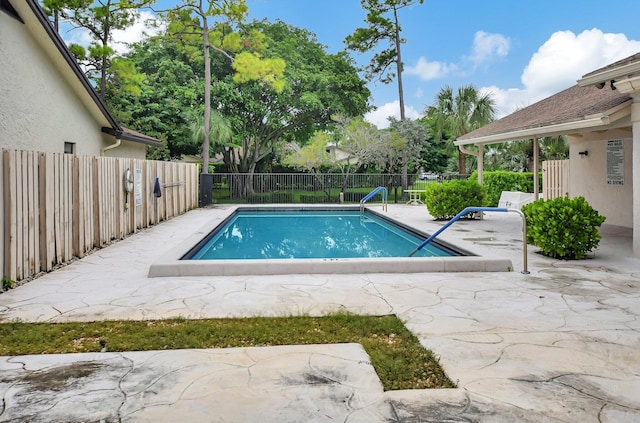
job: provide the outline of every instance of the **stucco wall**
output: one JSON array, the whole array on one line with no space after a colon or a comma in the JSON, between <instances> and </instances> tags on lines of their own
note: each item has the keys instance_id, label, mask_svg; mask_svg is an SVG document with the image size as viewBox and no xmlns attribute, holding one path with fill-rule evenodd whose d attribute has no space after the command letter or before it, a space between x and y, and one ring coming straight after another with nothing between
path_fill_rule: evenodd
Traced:
<instances>
[{"instance_id":1,"label":"stucco wall","mask_svg":"<svg viewBox=\"0 0 640 423\"><path fill-rule=\"evenodd\" d=\"M575 137L569 136L570 150L570 172L569 191L571 197L582 196L601 214L607 217L606 224L632 228L633 224L632 141L628 132L621 134L619 130L617 133L587 134L581 137ZM624 165L624 185L607 185L607 140L623 139ZM583 156L578 153L582 151L588 151L588 156Z\"/></svg>"},{"instance_id":2,"label":"stucco wall","mask_svg":"<svg viewBox=\"0 0 640 423\"><path fill-rule=\"evenodd\" d=\"M39 43L25 25L0 11L0 95L0 148L63 153L65 142L75 143L75 153L79 155L99 155L102 148L115 142L114 137L101 133L101 127L107 125L107 120L100 121L91 114L68 82L78 80L66 63L62 63L62 72L55 66L43 47L53 54L58 54L49 38L40 30L36 36L41 38ZM122 150L116 149L111 151L111 155L144 158L145 145L133 143Z\"/></svg>"},{"instance_id":3,"label":"stucco wall","mask_svg":"<svg viewBox=\"0 0 640 423\"><path fill-rule=\"evenodd\" d=\"M0 146L6 148L52 152L64 152L64 141L76 143L76 153L82 155L98 155L103 142L99 124L88 113L80 101L70 91L68 84L56 70L52 67L48 58L20 22L0 12L0 55L3 59L0 65L0 86L2 102L0 102Z\"/></svg>"},{"instance_id":4,"label":"stucco wall","mask_svg":"<svg viewBox=\"0 0 640 423\"><path fill-rule=\"evenodd\" d=\"M104 157L125 157L139 159L145 159L146 151L145 145L128 141L122 141L120 145L116 148L105 151ZM110 144L114 144L116 140L111 137Z\"/></svg>"}]
</instances>

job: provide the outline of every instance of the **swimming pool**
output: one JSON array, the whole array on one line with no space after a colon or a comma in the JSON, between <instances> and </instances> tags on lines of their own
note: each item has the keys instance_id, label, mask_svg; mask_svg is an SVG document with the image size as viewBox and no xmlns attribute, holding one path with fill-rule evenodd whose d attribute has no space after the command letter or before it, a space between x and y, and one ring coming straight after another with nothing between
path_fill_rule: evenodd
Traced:
<instances>
[{"instance_id":1,"label":"swimming pool","mask_svg":"<svg viewBox=\"0 0 640 423\"><path fill-rule=\"evenodd\" d=\"M289 212L303 209L312 212L320 210L349 211L359 212L359 206L307 206L301 207L264 205L266 206L225 206L209 209L199 209L190 213L206 214L211 217L208 224L193 233L180 236L183 240L163 254L149 267L148 277L197 276L272 275L285 274L355 274L378 273L405 273L483 271L499 272L512 270L511 260L506 259L476 256L469 252L442 241L438 241L439 246L456 253L469 255L408 257L410 250L397 257L361 257L250 259L231 259L227 258L198 260L183 259L195 252L213 234L214 230L234 218L236 211ZM381 213L366 209L367 217L375 216L383 218L386 222L397 228L402 228L421 239L426 239L429 235L401 222L391 219Z\"/></svg>"},{"instance_id":2,"label":"swimming pool","mask_svg":"<svg viewBox=\"0 0 640 423\"><path fill-rule=\"evenodd\" d=\"M293 210L266 210L238 210L223 224L217 227L182 259L187 260L210 260L285 259L317 258L322 259L396 257L406 257L426 238L422 235L366 210L363 214L358 210L301 209ZM467 255L462 251L453 249L437 243L433 243L420 250L417 255L421 257L441 257Z\"/></svg>"}]
</instances>

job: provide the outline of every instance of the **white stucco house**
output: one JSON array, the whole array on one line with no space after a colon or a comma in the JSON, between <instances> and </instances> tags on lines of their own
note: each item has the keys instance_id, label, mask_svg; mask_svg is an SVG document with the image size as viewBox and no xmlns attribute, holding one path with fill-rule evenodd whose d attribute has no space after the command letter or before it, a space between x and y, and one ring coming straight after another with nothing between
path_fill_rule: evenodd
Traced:
<instances>
[{"instance_id":1,"label":"white stucco house","mask_svg":"<svg viewBox=\"0 0 640 423\"><path fill-rule=\"evenodd\" d=\"M145 159L147 145L162 146L161 141L121 126L106 107L39 5L37 0L0 0L0 149L72 154L80 156L106 156ZM0 228L0 240L8 240L8 209L24 215L23 209L5 200L7 181L2 177L5 194L0 196L0 218L4 223ZM5 270L5 261L9 251L1 241L0 268ZM4 153L0 163L0 175L7 176L9 167L4 166Z\"/></svg>"},{"instance_id":2,"label":"white stucco house","mask_svg":"<svg viewBox=\"0 0 640 423\"><path fill-rule=\"evenodd\" d=\"M0 0L0 98L0 148L48 152L69 153L80 155L129 157L145 159L146 145L161 146L161 141L121 127L96 93L63 41L54 29L36 0Z\"/></svg>"},{"instance_id":3,"label":"white stucco house","mask_svg":"<svg viewBox=\"0 0 640 423\"><path fill-rule=\"evenodd\" d=\"M330 155L331 159L335 162L342 162L350 164L357 164L358 161L354 154L337 146L334 144L328 144L326 148L326 153Z\"/></svg>"},{"instance_id":4,"label":"white stucco house","mask_svg":"<svg viewBox=\"0 0 640 423\"><path fill-rule=\"evenodd\" d=\"M456 142L460 149L475 155L479 153L464 149L469 145L476 145L481 153L485 145L500 143L515 140L532 139L534 143L534 154L538 152L537 143L540 137L566 135L570 146L568 196L573 197L582 196L601 214L607 217L606 224L633 229L633 255L640 258L640 53L634 55L584 75L574 86L460 137ZM478 166L480 181L482 177L482 153L479 155ZM535 174L539 173L539 160L534 157ZM539 188L535 179L536 198Z\"/></svg>"}]
</instances>

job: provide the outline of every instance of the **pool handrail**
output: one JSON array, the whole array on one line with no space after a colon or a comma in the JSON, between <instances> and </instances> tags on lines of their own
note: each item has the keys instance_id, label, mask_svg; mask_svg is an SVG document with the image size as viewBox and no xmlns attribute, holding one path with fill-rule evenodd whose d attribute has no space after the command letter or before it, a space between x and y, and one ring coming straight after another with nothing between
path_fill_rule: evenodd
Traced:
<instances>
[{"instance_id":1,"label":"pool handrail","mask_svg":"<svg viewBox=\"0 0 640 423\"><path fill-rule=\"evenodd\" d=\"M360 209L361 213L363 212L364 204L372 198L379 192L381 193L383 207L383 211L387 211L387 205L388 193L386 187L378 186L363 198L360 202Z\"/></svg>"},{"instance_id":2,"label":"pool handrail","mask_svg":"<svg viewBox=\"0 0 640 423\"><path fill-rule=\"evenodd\" d=\"M526 219L523 213L519 209L490 207L466 207L442 227L423 242L410 253L407 257L412 257L414 254L432 241L441 233L450 226L457 221L463 216L470 213L485 212L514 212L520 215L523 223L522 227L523 237L523 265L524 269L521 273L526 274L530 273L527 268L527 246L526 223Z\"/></svg>"}]
</instances>

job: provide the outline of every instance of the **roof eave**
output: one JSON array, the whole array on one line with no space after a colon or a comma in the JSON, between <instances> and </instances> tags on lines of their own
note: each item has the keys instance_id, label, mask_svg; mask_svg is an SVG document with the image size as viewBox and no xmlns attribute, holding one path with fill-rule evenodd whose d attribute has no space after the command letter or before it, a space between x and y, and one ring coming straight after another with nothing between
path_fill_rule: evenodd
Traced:
<instances>
[{"instance_id":1,"label":"roof eave","mask_svg":"<svg viewBox=\"0 0 640 423\"><path fill-rule=\"evenodd\" d=\"M116 129L109 127L102 127L102 132L113 136L118 139L140 143L156 147L160 147L163 145L162 141L158 140L154 138L142 135L135 134L126 130L120 129Z\"/></svg>"},{"instance_id":2,"label":"roof eave","mask_svg":"<svg viewBox=\"0 0 640 423\"><path fill-rule=\"evenodd\" d=\"M609 125L610 121L609 116L599 116L586 119L538 127L530 128L514 131L455 141L454 144L458 146L471 145L482 145L499 143L503 142L527 139L539 137L563 134L589 129L594 129Z\"/></svg>"},{"instance_id":3,"label":"roof eave","mask_svg":"<svg viewBox=\"0 0 640 423\"><path fill-rule=\"evenodd\" d=\"M607 82L613 80L640 72L640 62L633 62L600 72L584 77L578 80L577 83L581 87L598 84L603 82Z\"/></svg>"}]
</instances>

